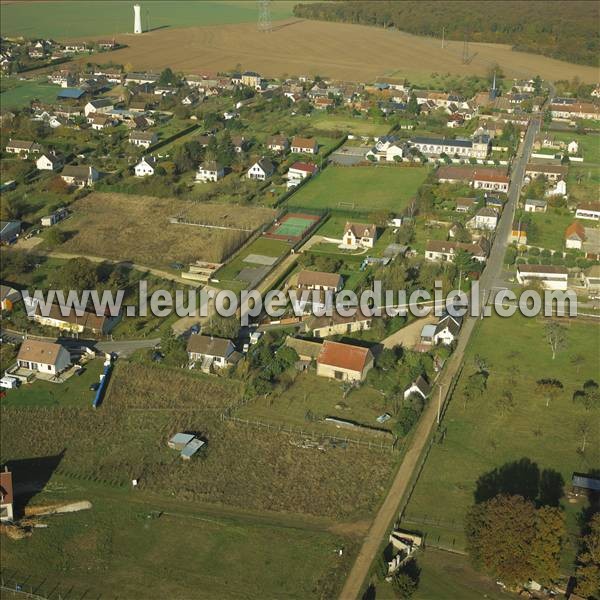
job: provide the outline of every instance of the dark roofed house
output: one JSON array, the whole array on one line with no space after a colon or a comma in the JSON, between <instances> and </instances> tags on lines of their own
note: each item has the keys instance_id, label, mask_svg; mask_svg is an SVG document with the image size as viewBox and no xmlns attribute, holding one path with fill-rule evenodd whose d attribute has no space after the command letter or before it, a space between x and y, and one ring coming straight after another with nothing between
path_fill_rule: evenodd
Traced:
<instances>
[{"instance_id":1,"label":"dark roofed house","mask_svg":"<svg viewBox=\"0 0 600 600\"><path fill-rule=\"evenodd\" d=\"M61 174L61 178L67 183L79 187L83 187L93 185L93 183L99 179L99 174L93 166L78 165L66 165Z\"/></svg>"},{"instance_id":2,"label":"dark roofed house","mask_svg":"<svg viewBox=\"0 0 600 600\"><path fill-rule=\"evenodd\" d=\"M574 473L572 477L572 493L576 496L583 495L588 496L592 494L600 495L600 477L595 477L584 474Z\"/></svg>"},{"instance_id":3,"label":"dark roofed house","mask_svg":"<svg viewBox=\"0 0 600 600\"><path fill-rule=\"evenodd\" d=\"M287 137L283 135L272 135L267 140L267 148L274 152L287 152L290 146L289 141Z\"/></svg>"},{"instance_id":4,"label":"dark roofed house","mask_svg":"<svg viewBox=\"0 0 600 600\"><path fill-rule=\"evenodd\" d=\"M135 131L135 130L130 133L129 142L134 145L139 147L148 148L158 140L157 136L155 132L145 131Z\"/></svg>"},{"instance_id":5,"label":"dark roofed house","mask_svg":"<svg viewBox=\"0 0 600 600\"><path fill-rule=\"evenodd\" d=\"M235 351L235 346L231 340L206 335L194 334L188 339L187 348L188 355L191 362L201 362L201 366L202 370L207 372L211 370L211 367L217 368L221 368L225 367L229 364L229 360Z\"/></svg>"},{"instance_id":6,"label":"dark roofed house","mask_svg":"<svg viewBox=\"0 0 600 600\"><path fill-rule=\"evenodd\" d=\"M331 273L315 271L303 270L298 275L298 287L306 289L323 290L330 290L336 292L340 291L343 286L343 280L342 276L336 273Z\"/></svg>"},{"instance_id":7,"label":"dark roofed house","mask_svg":"<svg viewBox=\"0 0 600 600\"><path fill-rule=\"evenodd\" d=\"M427 399L431 392L431 386L423 376L419 375L404 391L404 398L407 399L413 394L417 394L421 396L424 400Z\"/></svg>"}]
</instances>

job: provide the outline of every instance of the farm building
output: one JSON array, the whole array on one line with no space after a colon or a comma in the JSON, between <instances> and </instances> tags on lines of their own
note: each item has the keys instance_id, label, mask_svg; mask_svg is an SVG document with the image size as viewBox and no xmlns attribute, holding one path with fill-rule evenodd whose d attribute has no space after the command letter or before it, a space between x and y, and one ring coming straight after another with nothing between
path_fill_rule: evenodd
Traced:
<instances>
[{"instance_id":1,"label":"farm building","mask_svg":"<svg viewBox=\"0 0 600 600\"><path fill-rule=\"evenodd\" d=\"M374 361L374 357L370 350L366 348L338 342L329 341L325 341L317 358L317 375L343 381L355 382L364 381L369 370L373 367Z\"/></svg>"}]
</instances>

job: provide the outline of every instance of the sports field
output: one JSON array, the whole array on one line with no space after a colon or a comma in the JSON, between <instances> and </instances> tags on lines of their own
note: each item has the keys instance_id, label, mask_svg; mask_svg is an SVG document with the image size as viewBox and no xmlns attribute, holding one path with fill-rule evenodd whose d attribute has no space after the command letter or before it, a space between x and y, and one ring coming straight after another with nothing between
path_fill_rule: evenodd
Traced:
<instances>
[{"instance_id":1,"label":"sports field","mask_svg":"<svg viewBox=\"0 0 600 600\"><path fill-rule=\"evenodd\" d=\"M365 212L381 210L387 210L400 213L414 196L429 172L428 167L379 167L375 166L355 167L338 167L330 166L311 180L290 197L288 202L290 206L314 209L335 208Z\"/></svg>"},{"instance_id":2,"label":"sports field","mask_svg":"<svg viewBox=\"0 0 600 600\"><path fill-rule=\"evenodd\" d=\"M0 97L0 103L3 109L19 109L24 107L28 107L31 100L37 99L44 103L52 103L56 101L57 95L60 91L59 86L50 84L45 80L17 81L15 78L7 79L5 78L2 84L2 91Z\"/></svg>"},{"instance_id":3,"label":"sports field","mask_svg":"<svg viewBox=\"0 0 600 600\"><path fill-rule=\"evenodd\" d=\"M133 15L132 2L120 0L95 0L74 2L68 1L26 2L2 3L1 35L21 35L30 37L70 38L128 33L133 31ZM148 0L141 2L143 24L144 29L171 28L256 22L258 17L257 3L239 0L217 1ZM271 5L271 20L278 20L291 17L294 1L273 1Z\"/></svg>"},{"instance_id":4,"label":"sports field","mask_svg":"<svg viewBox=\"0 0 600 600\"><path fill-rule=\"evenodd\" d=\"M275 239L297 242L301 240L307 233L311 229L319 222L320 217L313 215L305 215L293 213L287 214L266 233L266 236Z\"/></svg>"}]
</instances>

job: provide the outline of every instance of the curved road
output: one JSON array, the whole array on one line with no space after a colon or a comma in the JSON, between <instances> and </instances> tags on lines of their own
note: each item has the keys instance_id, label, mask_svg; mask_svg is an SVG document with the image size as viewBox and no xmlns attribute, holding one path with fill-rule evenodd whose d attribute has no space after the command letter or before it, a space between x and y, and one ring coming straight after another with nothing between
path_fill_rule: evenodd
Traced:
<instances>
[{"instance_id":1,"label":"curved road","mask_svg":"<svg viewBox=\"0 0 600 600\"><path fill-rule=\"evenodd\" d=\"M410 485L419 466L430 436L436 425L438 403L430 400L418 424L406 453L390 487L389 491L372 523L343 588L340 595L341 600L354 600L359 598L367 579L371 566L376 558L382 543L388 534L391 523L398 518L402 504L410 490ZM520 149L513 163L508 199L498 225L494 242L484 271L480 279L480 287L483 297L482 306L486 304L486 299L501 275L504 257L509 239L527 162L531 153L534 138L540 127L539 116L533 116ZM477 321L477 317L465 317L456 349L436 383L431 395L432 400L438 397L440 390L447 391L452 380L459 370L470 337Z\"/></svg>"}]
</instances>

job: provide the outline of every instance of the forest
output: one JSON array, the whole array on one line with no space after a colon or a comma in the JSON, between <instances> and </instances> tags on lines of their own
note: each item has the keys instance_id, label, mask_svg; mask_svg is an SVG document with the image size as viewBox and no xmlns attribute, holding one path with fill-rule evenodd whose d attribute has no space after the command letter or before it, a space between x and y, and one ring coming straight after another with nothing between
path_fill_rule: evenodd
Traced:
<instances>
[{"instance_id":1,"label":"forest","mask_svg":"<svg viewBox=\"0 0 600 600\"><path fill-rule=\"evenodd\" d=\"M441 37L444 29L446 39L461 41L468 37L469 41L510 44L515 50L535 53L570 62L594 66L599 66L600 46L600 3L577 0L498 1L476 0L465 2L453 0L408 0L404 1L382 0L377 2L352 0L298 4L294 8L295 17L394 28L417 35Z\"/></svg>"}]
</instances>

